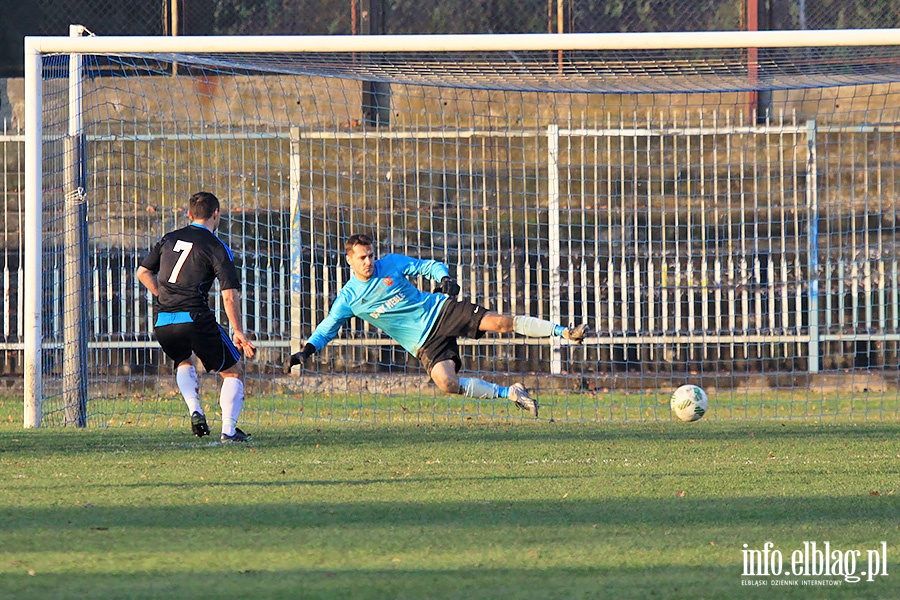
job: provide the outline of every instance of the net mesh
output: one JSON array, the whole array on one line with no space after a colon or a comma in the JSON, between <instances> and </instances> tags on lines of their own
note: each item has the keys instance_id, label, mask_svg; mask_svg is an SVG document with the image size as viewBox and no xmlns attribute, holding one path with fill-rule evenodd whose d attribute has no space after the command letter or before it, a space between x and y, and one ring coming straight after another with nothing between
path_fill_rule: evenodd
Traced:
<instances>
[{"instance_id":1,"label":"net mesh","mask_svg":"<svg viewBox=\"0 0 900 600\"><path fill-rule=\"evenodd\" d=\"M354 318L301 375L284 376L281 362L308 338L349 276L342 249L347 235L364 232L376 238L378 254L399 253L444 261L463 287L462 297L500 312L532 315L565 325L586 322L595 332L583 346L504 334L461 343L465 374L507 385L521 380L540 400L542 420L669 420L671 391L685 382L701 384L711 397L707 418L896 418L900 328L900 281L895 234L900 164L900 64L897 47L696 51L586 52L125 55L85 57L81 179L73 178L66 56L45 56L43 96L44 144L44 424L71 423L70 327L82 320L87 347L87 424L107 425L163 423L189 428L170 365L154 340L152 299L133 274L156 239L184 224L187 198L206 189L224 201L220 237L233 249L242 277L242 310L261 353L247 364L244 425L314 419L405 421L520 419L528 415L503 399L475 400L444 394L431 385L419 362L368 324ZM84 184L82 270L74 283L65 215L73 213L73 180ZM215 423L218 381L212 373L201 378L204 406ZM217 293L211 303L226 324ZM80 293L86 309L70 301Z\"/></svg>"},{"instance_id":2,"label":"net mesh","mask_svg":"<svg viewBox=\"0 0 900 600\"><path fill-rule=\"evenodd\" d=\"M895 82L900 74L900 57L894 46L869 47L730 49L617 51L574 51L554 52L524 51L496 53L485 52L407 53L363 53L147 55L125 59L118 66L134 69L135 60L141 60L146 69L160 61L216 70L227 68L236 72L310 75L354 80L467 89L574 93L650 93L740 91L767 89L795 89Z\"/></svg>"}]
</instances>

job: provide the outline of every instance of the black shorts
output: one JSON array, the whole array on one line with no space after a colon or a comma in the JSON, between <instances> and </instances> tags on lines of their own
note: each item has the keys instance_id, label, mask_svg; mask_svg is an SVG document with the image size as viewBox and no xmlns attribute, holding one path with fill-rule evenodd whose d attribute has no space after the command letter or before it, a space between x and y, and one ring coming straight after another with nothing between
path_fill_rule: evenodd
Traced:
<instances>
[{"instance_id":1,"label":"black shorts","mask_svg":"<svg viewBox=\"0 0 900 600\"><path fill-rule=\"evenodd\" d=\"M154 328L158 342L168 357L175 361L176 366L190 357L192 353L197 355L207 371L218 372L228 369L240 361L240 353L227 333L217 322L212 312L199 311L191 314L192 322L163 325Z\"/></svg>"},{"instance_id":2,"label":"black shorts","mask_svg":"<svg viewBox=\"0 0 900 600\"><path fill-rule=\"evenodd\" d=\"M434 365L445 360L453 360L458 372L462 367L457 338L462 337L473 339L481 339L486 333L479 330L479 326L488 310L482 306L466 301L448 299L442 307L437 320L431 332L419 351L417 356L429 374Z\"/></svg>"}]
</instances>

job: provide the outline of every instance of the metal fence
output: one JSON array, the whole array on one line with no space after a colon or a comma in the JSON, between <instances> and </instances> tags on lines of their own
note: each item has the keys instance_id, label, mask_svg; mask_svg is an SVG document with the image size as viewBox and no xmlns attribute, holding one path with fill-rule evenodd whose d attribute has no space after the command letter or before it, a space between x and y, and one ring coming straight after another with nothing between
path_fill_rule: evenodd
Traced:
<instances>
[{"instance_id":1,"label":"metal fence","mask_svg":"<svg viewBox=\"0 0 900 600\"><path fill-rule=\"evenodd\" d=\"M615 369L638 363L664 368L759 369L769 363L788 371L898 365L900 342L900 232L894 208L900 172L897 162L859 161L849 174L827 158L831 148L861 143L874 155L896 155L897 126L818 127L813 123L772 123L757 126L717 120L715 127L564 129L519 132L521 146L540 138L544 165L527 174L541 195L520 235L510 230L503 239L456 235L457 216L426 200L436 192L432 173L423 173L421 165L343 163L348 173L375 173L369 182L342 178L350 175L316 173L314 156L283 156L293 167L289 181L269 177L273 197L291 198L290 186L323 189L312 178L333 177L333 189L349 197L358 196L356 186L368 184L371 203L360 219L389 234L382 241L382 250L430 249L435 257L450 262L472 299L498 299L500 310L541 315L563 323L587 321L598 330L584 363ZM226 221L243 232L232 242L244 273L244 314L261 345L282 352L291 343L291 319L300 320L302 336L323 317L347 270L339 250L342 230L338 196L321 208L306 206L295 238L303 247L298 263L291 265L287 209L281 206ZM101 364L148 362L147 351L154 348L149 296L133 275L146 248L106 244L95 247L90 258L91 280L90 347L105 351ZM4 129L0 142L3 181L2 362L7 373L20 370L23 307L21 298L22 132ZM469 145L468 168L441 175L445 202L460 202L477 215L502 210L520 190L479 162L478 145ZM96 155L125 157L122 170L132 169L155 135L91 139ZM47 343L61 330L62 295L58 264L46 264L45 289ZM363 322L344 330L345 359L366 363L367 347L392 345ZM513 349L498 346L496 360L522 361L559 368L554 350L520 343ZM354 136L366 144L416 144L429 132L324 132L327 137ZM879 194L878 207L841 209L848 178ZM287 132L265 134L266 139L278 138L295 153L303 149L302 142ZM299 301L291 298L290 271L307 284ZM491 132L474 132L474 144L490 145ZM381 360L405 361L402 351ZM215 154L216 136L210 136L207 147ZM414 156L414 152L397 149L396 156ZM195 142L208 134L199 132L188 137ZM140 236L152 244L156 232ZM391 181L381 171L398 173ZM493 204L477 205L490 196Z\"/></svg>"},{"instance_id":2,"label":"metal fence","mask_svg":"<svg viewBox=\"0 0 900 600\"><path fill-rule=\"evenodd\" d=\"M2 259L2 296L0 302L2 325L2 337L0 369L5 373L21 371L22 348L21 333L24 329L24 314L22 307L23 264L20 250L24 245L22 229L24 210L23 202L24 180L24 131L12 129L4 120L0 125L0 195L2 199Z\"/></svg>"}]
</instances>

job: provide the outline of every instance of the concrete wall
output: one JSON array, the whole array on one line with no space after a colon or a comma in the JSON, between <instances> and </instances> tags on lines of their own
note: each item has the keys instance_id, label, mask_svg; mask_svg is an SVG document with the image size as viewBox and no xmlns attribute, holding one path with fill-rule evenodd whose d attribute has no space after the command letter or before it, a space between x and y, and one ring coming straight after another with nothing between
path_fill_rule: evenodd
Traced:
<instances>
[{"instance_id":1,"label":"concrete wall","mask_svg":"<svg viewBox=\"0 0 900 600\"><path fill-rule=\"evenodd\" d=\"M0 125L6 120L14 129L24 127L24 79L0 79Z\"/></svg>"},{"instance_id":2,"label":"concrete wall","mask_svg":"<svg viewBox=\"0 0 900 600\"><path fill-rule=\"evenodd\" d=\"M201 126L232 128L298 127L311 129L352 128L361 122L361 84L355 81L296 76L158 77L108 78L86 82L85 92L94 108L86 116L88 122L106 120L146 123L150 120L168 122L191 120ZM601 125L607 122L631 121L646 122L648 115L658 122L708 122L726 115L749 115L748 93L682 94L661 95L643 94L541 94L394 85L392 89L392 125L403 127L540 127L552 122ZM900 83L803 90L775 91L772 95L772 112L789 118L816 119L821 123L838 124L873 122L900 122ZM6 119L15 127L24 125L24 83L22 79L0 79L0 121ZM60 87L64 81L48 82L47 88Z\"/></svg>"}]
</instances>

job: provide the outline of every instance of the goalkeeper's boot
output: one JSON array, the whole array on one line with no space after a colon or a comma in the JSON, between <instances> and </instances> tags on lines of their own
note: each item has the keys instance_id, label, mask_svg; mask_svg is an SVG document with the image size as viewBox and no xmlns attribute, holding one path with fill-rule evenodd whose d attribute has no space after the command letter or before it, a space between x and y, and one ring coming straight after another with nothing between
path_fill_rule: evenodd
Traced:
<instances>
[{"instance_id":1,"label":"goalkeeper's boot","mask_svg":"<svg viewBox=\"0 0 900 600\"><path fill-rule=\"evenodd\" d=\"M234 435L230 435L222 434L220 440L223 443L240 443L245 442L252 441L250 434L247 434L240 429L236 427Z\"/></svg>"},{"instance_id":2,"label":"goalkeeper's boot","mask_svg":"<svg viewBox=\"0 0 900 600\"><path fill-rule=\"evenodd\" d=\"M588 332L588 328L584 323L576 326L565 329L563 333L563 337L576 344L582 344Z\"/></svg>"},{"instance_id":3,"label":"goalkeeper's boot","mask_svg":"<svg viewBox=\"0 0 900 600\"><path fill-rule=\"evenodd\" d=\"M538 401L530 396L523 384L519 383L516 383L509 387L509 398L519 407L530 412L536 419L538 416Z\"/></svg>"},{"instance_id":4,"label":"goalkeeper's boot","mask_svg":"<svg viewBox=\"0 0 900 600\"><path fill-rule=\"evenodd\" d=\"M210 435L210 430L204 415L197 411L194 411L191 416L191 429L194 436L201 437Z\"/></svg>"}]
</instances>

